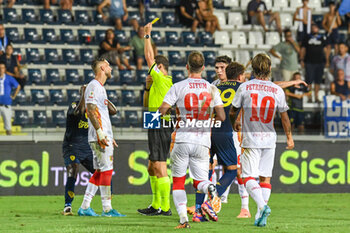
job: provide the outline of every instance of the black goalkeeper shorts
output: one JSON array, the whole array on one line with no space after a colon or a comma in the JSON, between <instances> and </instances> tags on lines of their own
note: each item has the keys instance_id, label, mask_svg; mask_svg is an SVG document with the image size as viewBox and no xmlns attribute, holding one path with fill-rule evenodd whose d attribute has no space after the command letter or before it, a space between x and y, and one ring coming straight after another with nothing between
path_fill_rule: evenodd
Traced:
<instances>
[{"instance_id":1,"label":"black goalkeeper shorts","mask_svg":"<svg viewBox=\"0 0 350 233\"><path fill-rule=\"evenodd\" d=\"M149 158L150 161L166 161L169 156L170 153L171 135L174 129L170 128L161 128L159 129L149 129L148 132L148 141L150 153Z\"/></svg>"}]
</instances>

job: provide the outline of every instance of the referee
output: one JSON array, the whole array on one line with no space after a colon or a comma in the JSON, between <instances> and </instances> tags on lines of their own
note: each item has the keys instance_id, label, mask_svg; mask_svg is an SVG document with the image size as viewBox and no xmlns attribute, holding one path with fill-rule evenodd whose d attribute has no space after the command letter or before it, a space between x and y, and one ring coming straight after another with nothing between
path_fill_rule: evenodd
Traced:
<instances>
[{"instance_id":1,"label":"referee","mask_svg":"<svg viewBox=\"0 0 350 233\"><path fill-rule=\"evenodd\" d=\"M137 210L141 214L150 216L159 215L169 216L172 214L170 208L170 180L167 174L167 166L166 162L170 149L172 128L163 128L162 125L160 129L149 129L148 134L148 140L150 153L149 158L148 171L150 178L150 182L153 196L151 205L147 208ZM163 101L164 97L172 85L172 77L168 75L169 60L165 56L159 55L155 56L151 42L151 36L152 24L150 23L144 27L145 33L144 40L145 44L144 48L145 56L149 69L144 96L144 105L151 112L157 111Z\"/></svg>"}]
</instances>

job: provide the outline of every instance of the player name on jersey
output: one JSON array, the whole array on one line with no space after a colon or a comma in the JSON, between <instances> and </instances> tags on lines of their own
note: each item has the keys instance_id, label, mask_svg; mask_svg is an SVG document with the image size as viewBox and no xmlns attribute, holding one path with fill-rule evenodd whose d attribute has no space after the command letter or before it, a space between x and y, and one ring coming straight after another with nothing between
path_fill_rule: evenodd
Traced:
<instances>
[{"instance_id":1,"label":"player name on jersey","mask_svg":"<svg viewBox=\"0 0 350 233\"><path fill-rule=\"evenodd\" d=\"M274 87L261 84L248 84L250 85L246 85L246 90L252 90L261 91L270 92L274 94L277 94L277 88L274 88Z\"/></svg>"}]
</instances>

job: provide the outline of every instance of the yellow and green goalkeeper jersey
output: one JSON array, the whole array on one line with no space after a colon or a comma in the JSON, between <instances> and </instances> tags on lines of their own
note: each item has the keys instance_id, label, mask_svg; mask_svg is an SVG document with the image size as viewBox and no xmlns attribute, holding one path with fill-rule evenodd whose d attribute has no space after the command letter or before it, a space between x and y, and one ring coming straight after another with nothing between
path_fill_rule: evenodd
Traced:
<instances>
[{"instance_id":1,"label":"yellow and green goalkeeper jersey","mask_svg":"<svg viewBox=\"0 0 350 233\"><path fill-rule=\"evenodd\" d=\"M164 75L158 68L156 63L154 63L149 70L148 74L152 77L153 81L151 88L150 87L149 100L148 107L149 111L155 112L161 105L165 96L173 84L172 81L172 77L168 75Z\"/></svg>"}]
</instances>

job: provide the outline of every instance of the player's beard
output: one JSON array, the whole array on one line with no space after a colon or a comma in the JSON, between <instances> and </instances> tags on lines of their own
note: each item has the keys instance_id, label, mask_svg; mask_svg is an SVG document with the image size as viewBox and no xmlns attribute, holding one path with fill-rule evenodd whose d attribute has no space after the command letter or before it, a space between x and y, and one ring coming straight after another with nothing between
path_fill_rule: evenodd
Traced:
<instances>
[{"instance_id":1,"label":"player's beard","mask_svg":"<svg viewBox=\"0 0 350 233\"><path fill-rule=\"evenodd\" d=\"M107 78L107 79L111 79L112 77L111 71L107 73L107 71L105 74Z\"/></svg>"}]
</instances>

